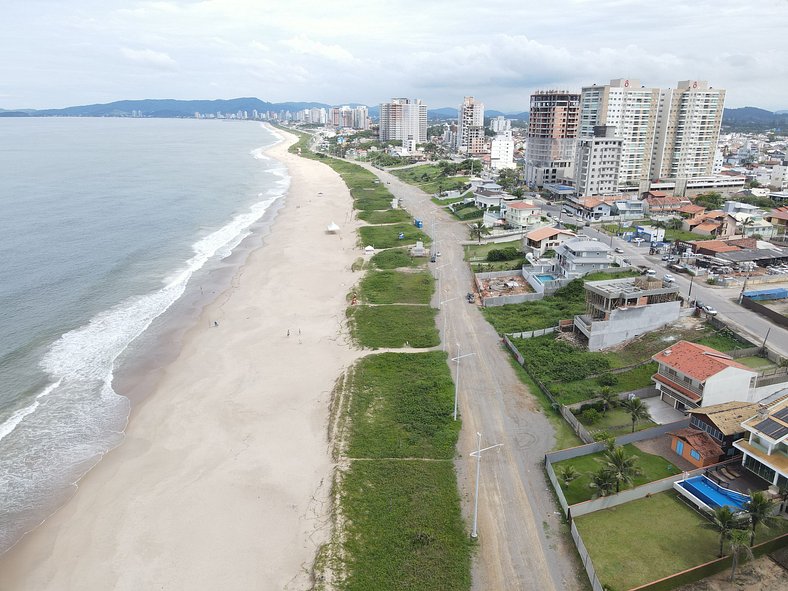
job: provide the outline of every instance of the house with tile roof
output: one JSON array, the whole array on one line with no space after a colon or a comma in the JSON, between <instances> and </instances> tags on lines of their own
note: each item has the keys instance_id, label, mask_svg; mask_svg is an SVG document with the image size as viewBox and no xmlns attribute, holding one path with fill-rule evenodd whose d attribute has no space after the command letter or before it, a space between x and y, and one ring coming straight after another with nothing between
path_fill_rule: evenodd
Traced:
<instances>
[{"instance_id":1,"label":"house with tile roof","mask_svg":"<svg viewBox=\"0 0 788 591\"><path fill-rule=\"evenodd\" d=\"M757 378L757 372L736 361L731 357L712 348L686 341L679 341L653 356L658 365L658 371L651 377L662 400L681 411L695 408L740 400L753 401Z\"/></svg>"},{"instance_id":2,"label":"house with tile roof","mask_svg":"<svg viewBox=\"0 0 788 591\"><path fill-rule=\"evenodd\" d=\"M775 236L785 236L788 231L788 207L784 207L775 208L765 215L765 219L773 225L775 230Z\"/></svg>"},{"instance_id":3,"label":"house with tile roof","mask_svg":"<svg viewBox=\"0 0 788 591\"><path fill-rule=\"evenodd\" d=\"M761 405L755 416L743 422L742 426L747 433L747 439L740 439L733 445L743 453L742 465L751 472L775 486L788 485L788 396L783 396L768 405Z\"/></svg>"},{"instance_id":4,"label":"house with tile roof","mask_svg":"<svg viewBox=\"0 0 788 591\"><path fill-rule=\"evenodd\" d=\"M686 412L690 417L690 427L706 433L721 447L725 456L732 456L740 453L732 444L744 436L745 431L741 423L755 415L760 407L756 402L733 401L689 410Z\"/></svg>"},{"instance_id":5,"label":"house with tile roof","mask_svg":"<svg viewBox=\"0 0 788 591\"><path fill-rule=\"evenodd\" d=\"M671 449L678 455L697 467L704 467L718 463L722 458L723 454L723 450L707 433L690 428L685 428L672 432L666 434L671 437Z\"/></svg>"},{"instance_id":6,"label":"house with tile roof","mask_svg":"<svg viewBox=\"0 0 788 591\"><path fill-rule=\"evenodd\" d=\"M562 244L576 237L576 234L568 230L551 227L543 227L532 231L527 234L523 242L523 248L524 252L531 252L537 257L541 257L548 250L555 250Z\"/></svg>"}]
</instances>

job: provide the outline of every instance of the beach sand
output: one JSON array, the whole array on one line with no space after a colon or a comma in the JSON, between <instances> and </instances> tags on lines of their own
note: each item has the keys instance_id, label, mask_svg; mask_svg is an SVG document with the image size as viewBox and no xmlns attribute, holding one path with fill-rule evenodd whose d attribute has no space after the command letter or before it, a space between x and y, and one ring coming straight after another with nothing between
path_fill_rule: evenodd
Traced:
<instances>
[{"instance_id":1,"label":"beach sand","mask_svg":"<svg viewBox=\"0 0 788 591\"><path fill-rule=\"evenodd\" d=\"M286 153L293 138L289 136L267 153L287 164L292 179L288 195L263 246L251 254L232 282L232 286L204 310L198 323L185 335L179 356L165 368L155 388L133 411L123 444L108 454L80 483L75 497L0 559L0 590L183 590L306 589L317 546L328 538L327 509L333 468L326 437L331 390L340 372L362 354L351 347L342 328L347 294L358 277L349 268L357 256L351 198L339 176L325 165ZM324 229L333 220L342 227L339 235L328 235Z\"/></svg>"}]
</instances>

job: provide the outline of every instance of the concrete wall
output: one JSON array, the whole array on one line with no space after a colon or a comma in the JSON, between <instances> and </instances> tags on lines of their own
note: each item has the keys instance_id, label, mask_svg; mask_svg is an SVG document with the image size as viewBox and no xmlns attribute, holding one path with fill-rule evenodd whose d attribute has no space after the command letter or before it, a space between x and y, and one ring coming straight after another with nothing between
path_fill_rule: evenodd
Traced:
<instances>
[{"instance_id":1,"label":"concrete wall","mask_svg":"<svg viewBox=\"0 0 788 591\"><path fill-rule=\"evenodd\" d=\"M588 347L590 351L597 351L611 347L632 339L647 332L655 330L678 319L680 314L681 305L679 301L675 301L645 306L612 310L609 321L593 321L591 328Z\"/></svg>"},{"instance_id":2,"label":"concrete wall","mask_svg":"<svg viewBox=\"0 0 788 591\"><path fill-rule=\"evenodd\" d=\"M524 294L490 297L482 299L482 305L485 307L492 307L510 304L522 303L528 301L542 300L543 294L528 293Z\"/></svg>"},{"instance_id":3,"label":"concrete wall","mask_svg":"<svg viewBox=\"0 0 788 591\"><path fill-rule=\"evenodd\" d=\"M726 402L741 400L743 393L750 392L750 380L756 373L733 367L728 367L707 379L703 388L703 406L709 406Z\"/></svg>"},{"instance_id":4,"label":"concrete wall","mask_svg":"<svg viewBox=\"0 0 788 591\"><path fill-rule=\"evenodd\" d=\"M508 338L519 338L526 339L545 335L553 333L559 330L559 326L536 330L516 333L507 333Z\"/></svg>"},{"instance_id":5,"label":"concrete wall","mask_svg":"<svg viewBox=\"0 0 788 591\"><path fill-rule=\"evenodd\" d=\"M578 531L573 521L570 527L571 534L581 560L592 587L592 591L604 591L604 588L596 575L592 560Z\"/></svg>"}]
</instances>

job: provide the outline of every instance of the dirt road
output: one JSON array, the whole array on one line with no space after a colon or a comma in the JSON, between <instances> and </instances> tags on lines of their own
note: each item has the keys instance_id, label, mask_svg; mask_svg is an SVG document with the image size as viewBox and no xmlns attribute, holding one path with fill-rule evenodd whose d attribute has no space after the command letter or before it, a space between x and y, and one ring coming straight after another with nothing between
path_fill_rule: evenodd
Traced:
<instances>
[{"instance_id":1,"label":"dirt road","mask_svg":"<svg viewBox=\"0 0 788 591\"><path fill-rule=\"evenodd\" d=\"M434 305L442 303L437 321L439 328L447 327L441 338L452 358L459 348L463 357L460 362L459 406L463 423L456 463L464 513L469 524L472 520L475 473L475 460L467 455L476 448L476 432L483 433L482 447L502 442L504 447L482 454L478 528L479 547L473 562L473 590L573 590L586 588L587 580L581 571L574 547L563 526L542 468L543 455L554 445L553 429L526 388L517 377L495 331L484 319L477 306L468 304L464 296L472 289L472 274L463 259L461 241L468 241L468 229L430 201L429 196L419 189L402 182L391 174L366 166L380 178L413 216L424 221L424 229L435 238L441 255L431 267L440 275L440 292L436 293ZM452 363L455 381L457 365Z\"/></svg>"}]
</instances>

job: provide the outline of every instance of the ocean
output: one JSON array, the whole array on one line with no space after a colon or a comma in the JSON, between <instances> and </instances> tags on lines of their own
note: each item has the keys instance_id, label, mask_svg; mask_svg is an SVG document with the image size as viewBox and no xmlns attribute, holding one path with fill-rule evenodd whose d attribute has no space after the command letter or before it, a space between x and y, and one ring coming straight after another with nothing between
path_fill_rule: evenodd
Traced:
<instances>
[{"instance_id":1,"label":"ocean","mask_svg":"<svg viewBox=\"0 0 788 591\"><path fill-rule=\"evenodd\" d=\"M172 333L195 319L200 307L219 292L250 249L258 245L290 182L283 165L261 153L278 138L258 122L221 120L86 118L0 119L0 553L5 551L73 494L80 477L122 440L132 403L113 378L122 375L125 387L145 380L128 369L146 367L139 359L172 355Z\"/></svg>"}]
</instances>

